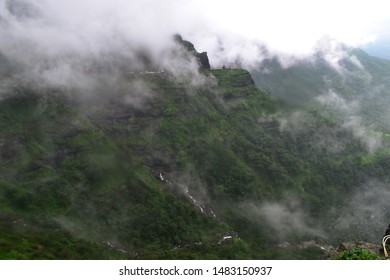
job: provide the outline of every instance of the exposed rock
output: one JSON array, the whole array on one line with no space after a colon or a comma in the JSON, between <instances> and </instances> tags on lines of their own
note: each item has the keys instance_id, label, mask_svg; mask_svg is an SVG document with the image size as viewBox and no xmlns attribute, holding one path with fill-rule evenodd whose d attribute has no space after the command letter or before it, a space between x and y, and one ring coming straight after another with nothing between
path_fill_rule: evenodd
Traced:
<instances>
[{"instance_id":1,"label":"exposed rock","mask_svg":"<svg viewBox=\"0 0 390 280\"><path fill-rule=\"evenodd\" d=\"M234 238L238 238L238 233L234 231L230 232L227 232L221 235L220 236L218 243L219 244L221 244L226 241L230 240Z\"/></svg>"},{"instance_id":2,"label":"exposed rock","mask_svg":"<svg viewBox=\"0 0 390 280\"><path fill-rule=\"evenodd\" d=\"M207 54L207 52L203 52L201 53L197 53L196 57L197 57L200 64L201 68L208 69L212 68L210 66L209 60Z\"/></svg>"},{"instance_id":3,"label":"exposed rock","mask_svg":"<svg viewBox=\"0 0 390 280\"><path fill-rule=\"evenodd\" d=\"M182 39L182 36L178 34L177 33L174 37L174 39L179 45L183 46L186 50L197 58L200 68L205 69L209 69L211 68L207 54L207 52L203 52L201 53L197 52L193 44L190 42Z\"/></svg>"},{"instance_id":4,"label":"exposed rock","mask_svg":"<svg viewBox=\"0 0 390 280\"><path fill-rule=\"evenodd\" d=\"M334 248L330 249L327 254L327 259L336 259L338 255L339 255L345 251L348 250L355 248L359 248L369 250L375 254L381 257L384 257L383 253L383 249L381 245L365 242L358 241L354 242L346 243L341 243L336 250L336 248Z\"/></svg>"}]
</instances>

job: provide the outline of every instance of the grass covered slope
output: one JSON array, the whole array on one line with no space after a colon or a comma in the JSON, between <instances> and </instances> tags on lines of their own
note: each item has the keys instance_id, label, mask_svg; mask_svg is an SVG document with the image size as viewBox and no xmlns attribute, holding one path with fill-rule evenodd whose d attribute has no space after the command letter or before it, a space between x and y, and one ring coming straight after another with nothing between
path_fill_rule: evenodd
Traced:
<instances>
[{"instance_id":1,"label":"grass covered slope","mask_svg":"<svg viewBox=\"0 0 390 280\"><path fill-rule=\"evenodd\" d=\"M148 259L192 258L201 259L298 258L319 258L324 254L317 246L301 247L302 242L314 239L319 242L329 238L322 228L328 228L339 215L333 210L346 202L344 198L371 177L386 178L390 160L385 152L381 157L369 154L362 143L334 119L316 110L305 110L297 114L290 105L279 103L257 87L248 71L241 69L205 69L173 74L167 71L151 70L126 72L113 84L100 83L88 93L78 89L43 87L21 84L9 90L0 102L0 258L101 259L133 258ZM286 248L278 246L287 240L296 247ZM338 231L334 230L330 239L337 239Z\"/></svg>"},{"instance_id":2,"label":"grass covered slope","mask_svg":"<svg viewBox=\"0 0 390 280\"><path fill-rule=\"evenodd\" d=\"M240 249L244 250L242 257L250 257L251 253L244 242L237 238L226 244L217 244L225 233L233 229L221 220L202 213L177 184L165 184L156 175L156 170L186 172L189 166L203 163L193 161L192 156L199 153L192 144L201 145L217 141L215 159L221 154L238 163L237 157L220 145L225 130L229 131L229 125L215 108L217 103L215 94L203 89L189 88L164 76L151 75L142 80L156 95L140 108L134 108L133 103L123 104L123 98L127 97L121 93L81 101L70 93L52 89L16 88L5 97L0 104L1 110L1 211L4 215L4 224L17 224L20 219L27 230L19 232L15 227L3 226L2 258L114 258L118 257L166 258L170 256L220 258L240 258ZM130 77L123 87L134 91L134 80ZM222 127L211 128L210 118L216 118ZM106 247L99 256L93 246ZM92 247L90 252L79 247L78 243ZM252 83L247 90L258 94ZM187 246L175 253L171 248ZM248 72L236 70L240 74L249 77ZM169 161L160 157L165 153L169 156ZM51 243L57 238L67 241ZM47 232L48 237L41 236L41 232ZM195 243L204 244L193 249ZM174 159L175 153L183 154ZM62 250L68 250L68 254L62 254ZM240 179L233 174L234 181ZM232 179L222 179L227 182Z\"/></svg>"},{"instance_id":3,"label":"grass covered slope","mask_svg":"<svg viewBox=\"0 0 390 280\"><path fill-rule=\"evenodd\" d=\"M1 210L10 222L23 220L27 227L40 226L42 231L60 230L59 236L70 233L73 238L97 243L108 242L126 250L132 256L134 248L142 248L146 245L167 248L183 241L201 240L204 229L210 226L211 221L201 215L187 199L162 190L161 184L140 160L122 143L122 139L107 135L84 116L79 113L75 104L65 97L63 93L57 94L50 91L41 93L31 92L19 92L3 100L1 107L1 137L2 141L1 188ZM96 258L96 254L86 255L81 251L69 253L73 258ZM19 257L29 257L28 248L23 253L23 246L17 246ZM52 242L40 237L29 236L32 241ZM64 257L59 251L51 257ZM5 236L4 244L8 244L10 240ZM42 253L43 258L49 256ZM176 221L178 215L182 218Z\"/></svg>"}]
</instances>

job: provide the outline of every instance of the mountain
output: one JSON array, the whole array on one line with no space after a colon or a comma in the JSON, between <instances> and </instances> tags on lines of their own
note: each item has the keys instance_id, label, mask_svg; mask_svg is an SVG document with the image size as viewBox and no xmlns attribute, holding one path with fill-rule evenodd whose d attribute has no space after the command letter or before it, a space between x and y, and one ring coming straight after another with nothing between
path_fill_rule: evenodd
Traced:
<instances>
[{"instance_id":1,"label":"mountain","mask_svg":"<svg viewBox=\"0 0 390 280\"><path fill-rule=\"evenodd\" d=\"M372 43L367 44L363 49L364 51L373 56L380 57L378 58L383 58L389 60L390 58L390 44L389 40L383 39L379 39Z\"/></svg>"},{"instance_id":2,"label":"mountain","mask_svg":"<svg viewBox=\"0 0 390 280\"><path fill-rule=\"evenodd\" d=\"M308 93L318 85L312 83L320 78L314 74L304 83L298 79L306 70L306 64L300 64L298 70L280 68L276 61L269 61L275 76L252 75L244 69L212 69L206 53L199 53L190 42L175 36L176 47L170 57L175 60L169 69L154 64L147 54L142 53L143 68L126 68L124 61L117 69L114 63L93 68L85 68L83 73L95 82L91 88L64 85L56 86L18 79L2 71L0 111L0 259L307 259L324 258L326 251L320 246L333 245L346 237L374 239L382 231L383 219L390 210L384 209L380 218L370 221L370 228L364 227L370 208L362 214L357 210L365 201L345 198L358 196L372 199L370 191L390 190L387 182L390 157L385 147L374 155L344 122L307 102L286 103L296 99L274 86L278 83L290 84L280 76L291 74L290 81L307 86L306 91L297 93L297 98L316 99ZM354 97L360 95L347 83L342 83L343 88L351 90L340 96L346 99L350 92ZM379 63L367 56L367 62L376 67L388 67ZM328 68L319 68L318 73L326 70L332 75L339 77ZM374 177L380 183L370 188ZM266 92L256 86L255 81L259 83ZM380 71L378 79L386 79Z\"/></svg>"},{"instance_id":3,"label":"mountain","mask_svg":"<svg viewBox=\"0 0 390 280\"><path fill-rule=\"evenodd\" d=\"M375 165L386 171L387 167L386 161L389 155L389 119L388 108L390 93L389 81L390 61L369 55L360 49L350 48L339 44L335 49L319 51L309 58L297 59L287 67L283 64L283 60L276 57L266 60L260 68L251 71L256 84L276 98L290 111L291 116L297 116L309 110L316 111L318 115L336 123L351 133L353 138L358 141L364 146L367 153L361 155L360 159L362 164L368 167ZM366 175L365 183L355 182L355 190L349 195L350 205L355 210L340 211L340 218L345 227L350 227L354 233L361 232L357 235L364 240L374 242L380 239L379 223L383 228L387 222L387 204L389 189L388 184L389 180L388 176L370 172L364 168L359 171ZM338 141L328 141L327 148L342 149L346 148ZM297 127L304 131L304 123ZM327 135L327 133L318 130L318 134ZM377 233L370 237L369 230Z\"/></svg>"},{"instance_id":4,"label":"mountain","mask_svg":"<svg viewBox=\"0 0 390 280\"><path fill-rule=\"evenodd\" d=\"M298 59L289 67L284 67L277 58L266 60L260 69L252 71L255 81L265 91L280 99L293 104L307 105L326 105L342 113L353 114L362 118L366 124L374 124L379 127L381 131L389 131L388 121L390 117L386 105L389 101L390 93L390 79L388 74L390 69L390 61L372 56L359 49L354 49L341 46L335 52L319 51L309 59Z\"/></svg>"}]
</instances>

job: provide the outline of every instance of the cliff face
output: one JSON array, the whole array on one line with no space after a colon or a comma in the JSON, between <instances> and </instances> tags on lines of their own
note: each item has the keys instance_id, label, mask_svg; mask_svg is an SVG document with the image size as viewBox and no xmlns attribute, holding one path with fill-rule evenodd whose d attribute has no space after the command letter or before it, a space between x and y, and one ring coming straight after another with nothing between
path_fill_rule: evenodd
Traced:
<instances>
[{"instance_id":1,"label":"cliff face","mask_svg":"<svg viewBox=\"0 0 390 280\"><path fill-rule=\"evenodd\" d=\"M198 58L201 68L205 69L209 69L211 68L207 54L207 52L203 52L201 53L197 53L196 57Z\"/></svg>"},{"instance_id":2,"label":"cliff face","mask_svg":"<svg viewBox=\"0 0 390 280\"><path fill-rule=\"evenodd\" d=\"M197 51L192 43L188 41L182 39L181 35L175 35L174 38L177 43L182 46L190 53L195 57L197 58L199 65L201 69L209 69L211 68L207 54L207 52L200 52L202 53L197 52Z\"/></svg>"}]
</instances>

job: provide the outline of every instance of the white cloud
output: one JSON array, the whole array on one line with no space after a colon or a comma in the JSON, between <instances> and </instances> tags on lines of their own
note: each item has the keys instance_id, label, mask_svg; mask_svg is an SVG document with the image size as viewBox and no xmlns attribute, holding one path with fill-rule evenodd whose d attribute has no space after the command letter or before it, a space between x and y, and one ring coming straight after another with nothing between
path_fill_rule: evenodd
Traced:
<instances>
[{"instance_id":1,"label":"white cloud","mask_svg":"<svg viewBox=\"0 0 390 280\"><path fill-rule=\"evenodd\" d=\"M362 118L357 116L350 116L345 122L343 125L345 128L350 129L353 133L353 135L357 138L365 145L368 152L371 153L375 153L379 148L383 147L383 144L381 139L381 135L376 133L373 127L366 127L366 126L362 124Z\"/></svg>"},{"instance_id":2,"label":"white cloud","mask_svg":"<svg viewBox=\"0 0 390 280\"><path fill-rule=\"evenodd\" d=\"M250 67L269 55L259 46L263 44L274 53L285 57L284 61L291 63L289 56L300 57L309 55L319 48L318 41L325 37L356 46L371 40L387 32L384 23L390 22L390 11L386 2L380 0L347 2L332 0L311 1L305 0L288 1L228 0L168 0L164 1L150 0L143 1L129 0L49 0L0 0L0 36L7 39L0 42L0 50L13 58L34 63L38 53L53 57L71 53L82 55L91 55L99 57L103 53L113 52L131 56L133 46L141 46L149 50L155 57L159 57L162 50L170 45L170 35L180 33L187 39L193 42L199 51L207 51L212 64L220 66L225 63L240 62ZM34 13L27 13L30 17L22 18L6 9L12 3L27 3L36 8Z\"/></svg>"},{"instance_id":3,"label":"white cloud","mask_svg":"<svg viewBox=\"0 0 390 280\"><path fill-rule=\"evenodd\" d=\"M344 204L337 212L339 216L336 220L334 224L336 230L347 232L350 236L344 237L346 238L371 241L372 242L376 242L381 239L389 222L388 218L390 211L388 202L390 198L390 190L389 186L379 182L372 181L360 187L359 187L357 191L346 199Z\"/></svg>"},{"instance_id":4,"label":"white cloud","mask_svg":"<svg viewBox=\"0 0 390 280\"><path fill-rule=\"evenodd\" d=\"M356 1L352 3L348 1L310 1L306 0L288 1L279 0L271 1L259 1L244 0L240 1L209 1L206 5L204 0L198 5L203 5L205 11L212 20L214 30L218 28L221 34L234 33L266 44L270 49L280 52L298 55L304 55L310 53L316 47L317 41L326 36L333 38L338 41L355 46L372 40L384 32L382 24L389 20L390 12L385 8L389 5L384 1Z\"/></svg>"},{"instance_id":5,"label":"white cloud","mask_svg":"<svg viewBox=\"0 0 390 280\"><path fill-rule=\"evenodd\" d=\"M353 113L357 109L359 104L356 100L349 102L343 98L338 95L334 90L330 89L329 89L327 93L319 96L315 99L318 101L322 104L330 107L337 110L341 110L345 112L346 113Z\"/></svg>"},{"instance_id":6,"label":"white cloud","mask_svg":"<svg viewBox=\"0 0 390 280\"><path fill-rule=\"evenodd\" d=\"M267 226L274 230L274 237L284 240L293 234L297 234L301 236L308 235L312 237L317 237L326 238L323 230L317 221L302 209L300 201L290 194L285 197L284 201L279 203L273 202L263 202L262 204L248 203L244 203L239 207L242 209L249 219L259 223L264 226Z\"/></svg>"}]
</instances>

